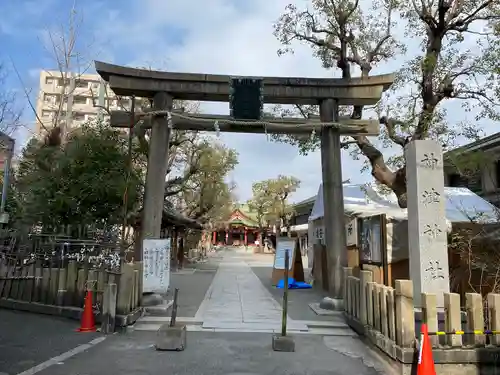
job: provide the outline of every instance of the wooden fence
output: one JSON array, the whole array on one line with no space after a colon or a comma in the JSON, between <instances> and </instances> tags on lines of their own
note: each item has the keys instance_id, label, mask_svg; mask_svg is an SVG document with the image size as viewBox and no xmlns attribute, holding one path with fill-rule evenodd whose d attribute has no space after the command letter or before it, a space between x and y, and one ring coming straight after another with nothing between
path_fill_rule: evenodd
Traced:
<instances>
[{"instance_id":1,"label":"wooden fence","mask_svg":"<svg viewBox=\"0 0 500 375\"><path fill-rule=\"evenodd\" d=\"M88 290L93 292L93 307L97 320L101 320L103 309L109 314L109 306L105 306L104 294L109 285L116 284L116 299L111 305L116 306L116 311L110 312L118 317L115 324L126 325L130 323L131 315L139 316L142 275L142 263L125 263L120 260L119 249L114 241L108 243L87 238L75 239L65 236L50 236L29 235L29 241L20 241L18 237L0 238L3 244L0 250L0 306L49 313L58 313L69 316L78 317L83 307L85 296Z\"/></svg>"},{"instance_id":2,"label":"wooden fence","mask_svg":"<svg viewBox=\"0 0 500 375\"><path fill-rule=\"evenodd\" d=\"M103 294L107 284L114 284L118 286L116 306L117 314L125 315L135 310L140 304L140 286L141 276L139 264L134 265L126 263L122 265L121 272L112 271L105 269L97 269L79 268L79 263L71 260L66 267L62 268L41 267L34 263L28 266L10 267L4 263L0 263L0 298L37 303L48 305L76 307L83 308L86 291L90 289L93 293L94 310L98 314L102 311L103 299Z\"/></svg>"},{"instance_id":3,"label":"wooden fence","mask_svg":"<svg viewBox=\"0 0 500 375\"><path fill-rule=\"evenodd\" d=\"M458 366L456 370L458 375L465 365L482 363L500 366L500 294L489 294L485 301L479 293L465 293L465 301L461 304L460 295L455 293L444 293L444 309L437 309L437 299L435 294L422 293L421 308L415 309L413 298L413 284L411 280L395 280L395 288L372 282L372 271L360 271L359 277L352 276L352 268L346 267L344 271L344 309L347 322L354 330L363 335L391 358L401 363L411 365L415 364L415 356L420 336L420 324L424 322L428 325L436 363ZM466 306L462 311L461 306Z\"/></svg>"}]
</instances>

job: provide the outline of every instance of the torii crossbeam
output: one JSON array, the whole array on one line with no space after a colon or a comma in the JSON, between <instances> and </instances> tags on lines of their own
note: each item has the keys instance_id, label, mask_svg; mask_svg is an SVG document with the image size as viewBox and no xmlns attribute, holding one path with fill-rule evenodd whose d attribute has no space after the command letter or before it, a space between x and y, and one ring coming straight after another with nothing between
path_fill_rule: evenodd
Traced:
<instances>
[{"instance_id":1,"label":"torii crossbeam","mask_svg":"<svg viewBox=\"0 0 500 375\"><path fill-rule=\"evenodd\" d=\"M172 128L180 130L205 131L213 131L262 134L307 134L313 131L320 133L324 126L322 125L318 116L307 119L283 117L265 117L258 121L236 121L229 116L225 115L203 114L191 114L173 111ZM379 124L377 120L362 120L352 119L348 117L341 117L336 127L339 133L346 135L358 135L375 136L379 134ZM131 127L131 113L124 111L111 111L110 124L112 127L127 128ZM151 111L135 112L134 124L143 119L149 119L148 115ZM146 121L143 128L151 128L151 121ZM178 112L179 116L175 116ZM214 126L216 122L218 126Z\"/></svg>"}]
</instances>

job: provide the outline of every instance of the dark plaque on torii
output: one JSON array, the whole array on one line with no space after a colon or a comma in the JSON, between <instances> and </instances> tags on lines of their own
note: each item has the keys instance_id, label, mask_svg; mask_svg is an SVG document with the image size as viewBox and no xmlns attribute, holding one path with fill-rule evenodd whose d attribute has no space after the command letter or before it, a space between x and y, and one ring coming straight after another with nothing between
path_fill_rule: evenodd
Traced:
<instances>
[{"instance_id":1,"label":"dark plaque on torii","mask_svg":"<svg viewBox=\"0 0 500 375\"><path fill-rule=\"evenodd\" d=\"M264 103L263 92L263 79L251 78L232 78L230 81L230 93L229 97L230 113L230 117L231 117L237 120L260 120L262 116Z\"/></svg>"}]
</instances>

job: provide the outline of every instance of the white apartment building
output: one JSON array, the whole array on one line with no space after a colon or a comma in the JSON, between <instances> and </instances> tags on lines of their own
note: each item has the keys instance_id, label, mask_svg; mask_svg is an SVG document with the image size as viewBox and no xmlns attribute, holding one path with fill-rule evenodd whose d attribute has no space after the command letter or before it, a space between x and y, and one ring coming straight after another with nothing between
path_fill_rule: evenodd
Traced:
<instances>
[{"instance_id":1,"label":"white apartment building","mask_svg":"<svg viewBox=\"0 0 500 375\"><path fill-rule=\"evenodd\" d=\"M58 122L67 124L67 129L79 126L88 121L100 117L106 119L109 117L106 111L102 109L104 107L110 110L129 109L131 105L131 98L119 98L114 95L105 82L101 80L100 76L96 74L68 74L65 83L62 74L58 71L48 71L44 70L40 72L39 94L36 105L36 110L38 118L36 122L36 134L41 135L43 128L40 123L40 120L47 129L54 125L54 119L58 113Z\"/></svg>"}]
</instances>

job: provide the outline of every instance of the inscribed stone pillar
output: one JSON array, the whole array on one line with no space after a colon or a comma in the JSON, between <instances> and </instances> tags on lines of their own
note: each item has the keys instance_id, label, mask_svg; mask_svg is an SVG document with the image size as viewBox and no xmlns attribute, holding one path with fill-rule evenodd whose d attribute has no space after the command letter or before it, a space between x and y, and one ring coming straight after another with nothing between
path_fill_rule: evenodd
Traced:
<instances>
[{"instance_id":1,"label":"inscribed stone pillar","mask_svg":"<svg viewBox=\"0 0 500 375\"><path fill-rule=\"evenodd\" d=\"M413 295L415 306L421 308L421 292L437 294L437 307L444 307L443 293L450 291L447 240L447 228L445 210L443 159L442 146L434 140L417 140L409 143L405 148L406 164L408 214L408 242L410 270L410 278L413 282L414 291Z\"/></svg>"},{"instance_id":2,"label":"inscribed stone pillar","mask_svg":"<svg viewBox=\"0 0 500 375\"><path fill-rule=\"evenodd\" d=\"M327 261L329 284L329 290L331 297L338 301L335 305L334 309L343 309L341 302L343 295L343 267L347 265L347 254L344 212L340 136L337 130L332 127L327 127L322 130L321 139L321 154L323 189L325 241L327 256ZM331 98L320 103L320 117L322 122L338 122L338 104Z\"/></svg>"}]
</instances>

